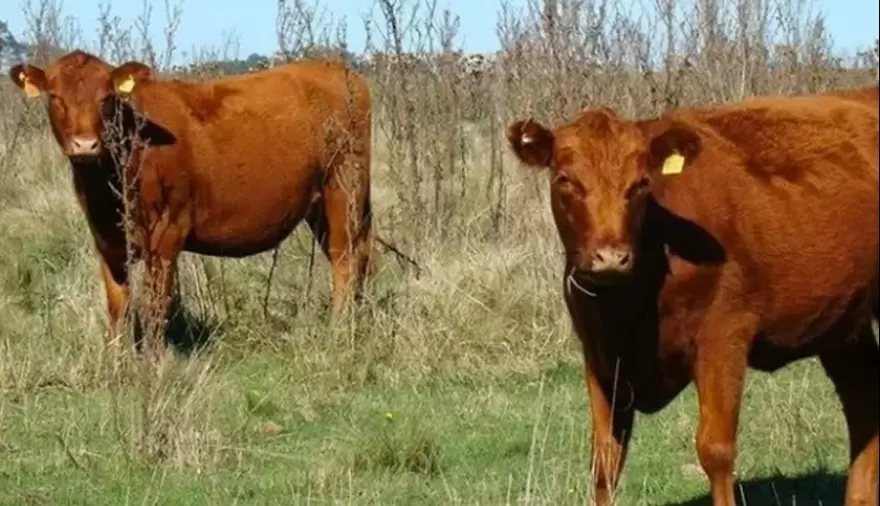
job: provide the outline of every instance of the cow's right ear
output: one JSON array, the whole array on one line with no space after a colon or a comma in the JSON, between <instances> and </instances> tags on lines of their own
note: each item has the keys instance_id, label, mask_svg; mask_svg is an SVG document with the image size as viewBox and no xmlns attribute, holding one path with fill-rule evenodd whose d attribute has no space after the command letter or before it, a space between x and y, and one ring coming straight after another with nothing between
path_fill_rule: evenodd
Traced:
<instances>
[{"instance_id":1,"label":"cow's right ear","mask_svg":"<svg viewBox=\"0 0 880 506\"><path fill-rule=\"evenodd\" d=\"M137 85L152 77L152 71L150 67L140 62L134 61L129 61L116 68L111 71L110 78L112 89L115 93L122 95L129 95Z\"/></svg>"},{"instance_id":2,"label":"cow's right ear","mask_svg":"<svg viewBox=\"0 0 880 506\"><path fill-rule=\"evenodd\" d=\"M519 160L527 167L539 170L550 166L554 149L555 139L552 132L540 124L529 119L516 121L509 125L507 129L507 139L512 150Z\"/></svg>"},{"instance_id":3,"label":"cow's right ear","mask_svg":"<svg viewBox=\"0 0 880 506\"><path fill-rule=\"evenodd\" d=\"M9 72L10 79L19 87L23 89L29 98L34 98L40 96L46 89L47 85L44 71L38 67L25 64L17 64L12 67Z\"/></svg>"}]
</instances>

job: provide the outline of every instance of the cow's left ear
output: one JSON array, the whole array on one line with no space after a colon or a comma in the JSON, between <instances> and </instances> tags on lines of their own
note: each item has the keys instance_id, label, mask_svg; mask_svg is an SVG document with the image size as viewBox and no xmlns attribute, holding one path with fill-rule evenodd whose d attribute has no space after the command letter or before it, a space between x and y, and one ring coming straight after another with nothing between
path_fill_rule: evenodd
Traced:
<instances>
[{"instance_id":1,"label":"cow's left ear","mask_svg":"<svg viewBox=\"0 0 880 506\"><path fill-rule=\"evenodd\" d=\"M646 161L649 174L672 175L679 174L698 157L702 150L702 142L699 133L690 126L680 122L673 122L650 138Z\"/></svg>"},{"instance_id":2,"label":"cow's left ear","mask_svg":"<svg viewBox=\"0 0 880 506\"><path fill-rule=\"evenodd\" d=\"M140 62L134 61L129 61L111 71L110 78L112 89L115 93L122 95L127 95L131 93L136 86L146 80L151 79L152 75L152 71L150 67Z\"/></svg>"}]
</instances>

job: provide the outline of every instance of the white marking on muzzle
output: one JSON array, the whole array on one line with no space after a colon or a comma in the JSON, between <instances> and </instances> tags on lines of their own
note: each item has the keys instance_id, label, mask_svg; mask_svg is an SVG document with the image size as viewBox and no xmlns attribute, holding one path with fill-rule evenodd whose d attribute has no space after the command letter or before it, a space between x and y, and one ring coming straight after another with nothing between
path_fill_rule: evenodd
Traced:
<instances>
[{"instance_id":1,"label":"white marking on muzzle","mask_svg":"<svg viewBox=\"0 0 880 506\"><path fill-rule=\"evenodd\" d=\"M574 268L572 268L569 273L566 277L566 287L569 293L573 292L572 291L572 285L580 291L590 297L596 297L596 293L592 292L581 285L575 280L573 275L574 271Z\"/></svg>"}]
</instances>

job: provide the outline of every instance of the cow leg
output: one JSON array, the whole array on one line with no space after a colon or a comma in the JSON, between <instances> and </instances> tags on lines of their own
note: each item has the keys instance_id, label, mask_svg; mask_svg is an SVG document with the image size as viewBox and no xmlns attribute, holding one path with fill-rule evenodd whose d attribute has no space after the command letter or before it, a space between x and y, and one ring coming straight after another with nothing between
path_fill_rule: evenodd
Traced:
<instances>
[{"instance_id":1,"label":"cow leg","mask_svg":"<svg viewBox=\"0 0 880 506\"><path fill-rule=\"evenodd\" d=\"M328 221L325 209L325 200L322 196L321 199L312 203L305 219L313 235L315 240L320 247L322 252L331 264L331 268L334 275L331 285L331 290L337 285L335 275L336 271L330 251L329 231L330 227ZM334 300L335 302L335 292L333 292Z\"/></svg>"},{"instance_id":2,"label":"cow leg","mask_svg":"<svg viewBox=\"0 0 880 506\"><path fill-rule=\"evenodd\" d=\"M320 199L312 203L306 215L305 219L313 235L315 240L328 260L330 259L328 233L329 227L324 207L324 200L322 196Z\"/></svg>"},{"instance_id":3,"label":"cow leg","mask_svg":"<svg viewBox=\"0 0 880 506\"><path fill-rule=\"evenodd\" d=\"M878 427L880 414L880 397L878 381L880 374L880 351L876 345L870 325L866 325L859 333L858 340L845 348L827 352L820 355L820 361L827 375L833 382L838 396L842 404L849 434L850 448L850 464L845 499L845 506L877 505L880 500L878 496L878 460L880 456L878 449Z\"/></svg>"},{"instance_id":4,"label":"cow leg","mask_svg":"<svg viewBox=\"0 0 880 506\"><path fill-rule=\"evenodd\" d=\"M130 298L127 267L125 263L125 255L114 254L110 251L100 254L100 267L104 286L109 319L109 327L105 344L105 359L110 360L114 370L118 364L123 330L124 316L129 304Z\"/></svg>"},{"instance_id":5,"label":"cow leg","mask_svg":"<svg viewBox=\"0 0 880 506\"><path fill-rule=\"evenodd\" d=\"M748 324L748 317L728 313L722 318L707 318L695 341L698 345L694 374L699 406L699 418L696 442L696 447L700 463L709 480L714 506L734 506L734 466L737 453L736 440L743 386L748 363L748 341L754 334L754 327Z\"/></svg>"},{"instance_id":6,"label":"cow leg","mask_svg":"<svg viewBox=\"0 0 880 506\"><path fill-rule=\"evenodd\" d=\"M362 167L351 162L343 164L333 171L328 183L324 188L324 217L327 229L326 238L327 242L326 251L331 264L333 312L338 314L352 297L356 301L360 299L364 280L368 272L370 257L371 223L369 196L369 181L363 177L341 177L345 174L359 175Z\"/></svg>"},{"instance_id":7,"label":"cow leg","mask_svg":"<svg viewBox=\"0 0 880 506\"><path fill-rule=\"evenodd\" d=\"M591 436L594 497L597 506L606 506L611 504L625 461L634 420L634 411L630 409L621 409L619 405L620 396L612 397L613 403L588 364L587 364L585 372L592 420L592 432Z\"/></svg>"},{"instance_id":8,"label":"cow leg","mask_svg":"<svg viewBox=\"0 0 880 506\"><path fill-rule=\"evenodd\" d=\"M145 256L146 294L146 304L139 313L148 359L152 363L161 367L169 358L165 337L177 260L186 236L185 228L179 224L170 223L165 219L155 226L149 238L150 246Z\"/></svg>"},{"instance_id":9,"label":"cow leg","mask_svg":"<svg viewBox=\"0 0 880 506\"><path fill-rule=\"evenodd\" d=\"M145 278L147 290L144 294L146 298L138 313L143 333L144 344L147 358L151 363L160 365L167 361L167 346L165 340L165 335L175 266L173 261L157 255L147 255L145 259Z\"/></svg>"}]
</instances>

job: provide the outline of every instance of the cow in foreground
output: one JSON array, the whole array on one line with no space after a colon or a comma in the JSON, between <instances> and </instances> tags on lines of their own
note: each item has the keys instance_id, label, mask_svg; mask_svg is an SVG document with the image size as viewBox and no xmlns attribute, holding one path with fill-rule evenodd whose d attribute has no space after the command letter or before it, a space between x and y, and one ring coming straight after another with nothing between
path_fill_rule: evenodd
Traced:
<instances>
[{"instance_id":1,"label":"cow in foreground","mask_svg":"<svg viewBox=\"0 0 880 506\"><path fill-rule=\"evenodd\" d=\"M878 116L875 87L838 96L762 97L712 108L671 110L656 119L627 121L608 108L586 111L569 123L552 130L530 120L511 122L506 133L512 150L526 167L549 170L552 214L565 252L563 283L565 301L585 357L585 377L591 409L595 499L601 506L608 503L623 469L636 411L650 414L661 410L693 380L698 395L699 417L695 446L716 506L733 505L737 429L744 379L748 366L768 373L800 359L816 355L839 395L848 428L851 458L845 505L878 505L878 351L870 321L878 312Z\"/></svg>"},{"instance_id":2,"label":"cow in foreground","mask_svg":"<svg viewBox=\"0 0 880 506\"><path fill-rule=\"evenodd\" d=\"M75 193L86 216L98 251L110 318L109 343L118 343L121 317L129 303L129 277L122 217L122 180L134 181L125 192L130 197L135 255L144 259L155 311L166 314L178 254L183 251L222 257L242 257L274 249L304 218L332 265L333 308L338 311L351 296L359 294L370 263L371 210L370 203L371 99L366 79L339 63L315 60L291 63L255 73L195 83L158 79L147 65L132 61L116 68L90 54L74 50L44 70L30 65L15 65L10 72L11 79L31 97L46 96L52 132L71 165ZM164 340L157 338L154 351L164 353Z\"/></svg>"}]
</instances>

